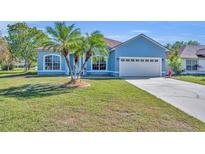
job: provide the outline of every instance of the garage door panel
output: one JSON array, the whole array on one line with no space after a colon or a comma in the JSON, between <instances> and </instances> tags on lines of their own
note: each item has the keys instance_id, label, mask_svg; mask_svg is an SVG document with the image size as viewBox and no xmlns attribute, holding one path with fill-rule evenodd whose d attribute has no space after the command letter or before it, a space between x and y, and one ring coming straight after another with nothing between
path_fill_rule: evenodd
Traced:
<instances>
[{"instance_id":1,"label":"garage door panel","mask_svg":"<svg viewBox=\"0 0 205 154\"><path fill-rule=\"evenodd\" d=\"M160 58L151 58L147 57L147 58L134 57L130 57L128 58L120 58L120 62L119 66L120 76L160 76Z\"/></svg>"}]
</instances>

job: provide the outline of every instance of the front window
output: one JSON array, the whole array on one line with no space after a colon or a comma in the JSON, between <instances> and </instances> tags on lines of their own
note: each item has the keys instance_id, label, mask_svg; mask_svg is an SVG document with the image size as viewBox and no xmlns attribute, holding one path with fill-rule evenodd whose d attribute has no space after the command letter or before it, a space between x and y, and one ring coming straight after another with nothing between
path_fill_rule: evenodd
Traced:
<instances>
[{"instance_id":1,"label":"front window","mask_svg":"<svg viewBox=\"0 0 205 154\"><path fill-rule=\"evenodd\" d=\"M106 68L107 58L103 56L94 56L92 59L92 70L106 70Z\"/></svg>"},{"instance_id":2,"label":"front window","mask_svg":"<svg viewBox=\"0 0 205 154\"><path fill-rule=\"evenodd\" d=\"M197 66L198 66L197 60L186 60L186 70L190 71L194 71L197 70Z\"/></svg>"},{"instance_id":3,"label":"front window","mask_svg":"<svg viewBox=\"0 0 205 154\"><path fill-rule=\"evenodd\" d=\"M60 56L58 55L48 55L46 56L45 57L45 67L44 65L45 69L46 70L60 70Z\"/></svg>"}]
</instances>

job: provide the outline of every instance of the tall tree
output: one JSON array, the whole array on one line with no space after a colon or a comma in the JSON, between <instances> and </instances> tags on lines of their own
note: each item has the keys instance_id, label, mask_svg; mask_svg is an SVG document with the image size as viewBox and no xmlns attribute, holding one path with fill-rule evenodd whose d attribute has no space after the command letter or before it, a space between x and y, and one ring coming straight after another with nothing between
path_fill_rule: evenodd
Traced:
<instances>
[{"instance_id":1,"label":"tall tree","mask_svg":"<svg viewBox=\"0 0 205 154\"><path fill-rule=\"evenodd\" d=\"M199 45L201 44L197 41L192 40L188 41L187 42L185 41L177 41L171 44L169 42L166 46L167 48L173 50L178 50L182 47L186 45Z\"/></svg>"},{"instance_id":2,"label":"tall tree","mask_svg":"<svg viewBox=\"0 0 205 154\"><path fill-rule=\"evenodd\" d=\"M73 25L68 26L64 23L66 22L55 22L54 24L54 28L52 27L47 27L47 31L49 35L50 33L50 38L46 43L45 41L44 48L46 48L48 50L52 50L52 51L61 53L65 58L71 76L71 80L74 81L75 79L73 69L71 66L70 54L73 54L75 51L78 45L82 40L82 38L81 33L79 28L75 28L75 26Z\"/></svg>"},{"instance_id":3,"label":"tall tree","mask_svg":"<svg viewBox=\"0 0 205 154\"><path fill-rule=\"evenodd\" d=\"M42 32L44 31L39 30L35 27L31 28L24 22L20 23L17 23L12 25L8 25L8 35L6 38L8 42L9 47L13 57L17 60L24 61L25 63L25 70L27 71L30 67L32 63L33 62L37 61L37 54L38 48L42 46L43 42L48 39L47 35Z\"/></svg>"},{"instance_id":4,"label":"tall tree","mask_svg":"<svg viewBox=\"0 0 205 154\"><path fill-rule=\"evenodd\" d=\"M3 66L7 67L7 70L9 70L11 65L12 65L12 57L8 47L8 45L5 39L6 38L4 38L0 36L0 65Z\"/></svg>"},{"instance_id":5,"label":"tall tree","mask_svg":"<svg viewBox=\"0 0 205 154\"><path fill-rule=\"evenodd\" d=\"M187 45L199 45L201 44L197 41L195 41L191 40L187 42Z\"/></svg>"}]
</instances>

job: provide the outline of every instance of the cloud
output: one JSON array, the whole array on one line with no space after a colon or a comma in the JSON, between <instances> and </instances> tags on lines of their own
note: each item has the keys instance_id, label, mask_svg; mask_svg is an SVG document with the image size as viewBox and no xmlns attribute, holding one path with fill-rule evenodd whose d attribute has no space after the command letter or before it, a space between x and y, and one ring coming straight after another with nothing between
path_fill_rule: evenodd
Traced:
<instances>
[{"instance_id":1,"label":"cloud","mask_svg":"<svg viewBox=\"0 0 205 154\"><path fill-rule=\"evenodd\" d=\"M105 37L116 40L121 41L125 41L135 36L136 35L106 35Z\"/></svg>"},{"instance_id":2,"label":"cloud","mask_svg":"<svg viewBox=\"0 0 205 154\"><path fill-rule=\"evenodd\" d=\"M150 33L150 31L149 30L139 29L137 30L132 30L131 33Z\"/></svg>"}]
</instances>

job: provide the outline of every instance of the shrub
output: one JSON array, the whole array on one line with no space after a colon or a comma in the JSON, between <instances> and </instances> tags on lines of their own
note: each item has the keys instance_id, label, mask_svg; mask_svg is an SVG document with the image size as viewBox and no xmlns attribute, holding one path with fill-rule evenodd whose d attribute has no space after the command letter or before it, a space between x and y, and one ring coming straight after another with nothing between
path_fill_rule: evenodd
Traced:
<instances>
[{"instance_id":1,"label":"shrub","mask_svg":"<svg viewBox=\"0 0 205 154\"><path fill-rule=\"evenodd\" d=\"M13 70L14 69L14 65L10 64L6 65L2 65L1 68L3 70L7 70L5 71L9 70Z\"/></svg>"}]
</instances>

